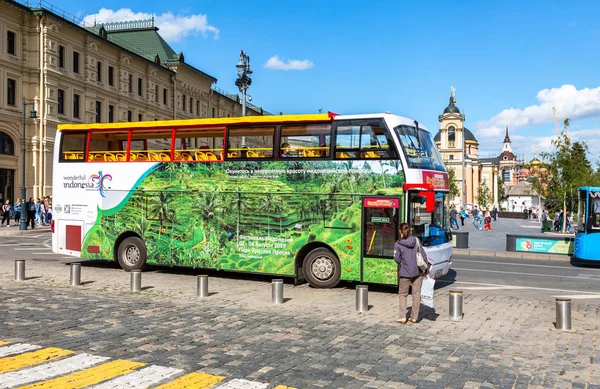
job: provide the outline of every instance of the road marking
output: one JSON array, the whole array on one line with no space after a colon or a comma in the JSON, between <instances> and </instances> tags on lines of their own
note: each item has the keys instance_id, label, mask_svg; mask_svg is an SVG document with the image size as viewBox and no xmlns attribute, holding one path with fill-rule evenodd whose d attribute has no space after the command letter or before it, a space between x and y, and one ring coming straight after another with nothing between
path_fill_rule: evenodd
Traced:
<instances>
[{"instance_id":1,"label":"road marking","mask_svg":"<svg viewBox=\"0 0 600 389\"><path fill-rule=\"evenodd\" d=\"M77 389L97 384L101 382L133 371L145 365L146 364L122 360L116 360L107 363L51 380L42 382L20 388L23 389Z\"/></svg>"},{"instance_id":2,"label":"road marking","mask_svg":"<svg viewBox=\"0 0 600 389\"><path fill-rule=\"evenodd\" d=\"M488 286L503 287L507 286L510 287L514 287L519 289L538 290L553 291L575 293L587 293L594 296L597 292L592 292L575 290L571 290L551 288L534 287L513 285L499 284L481 283L464 281L460 281L444 280L436 279L436 283L458 284L477 285Z\"/></svg>"},{"instance_id":3,"label":"road marking","mask_svg":"<svg viewBox=\"0 0 600 389\"><path fill-rule=\"evenodd\" d=\"M199 389L210 388L215 384L223 380L226 377L212 375L203 373L191 373L176 380L158 387L155 389Z\"/></svg>"},{"instance_id":4,"label":"road marking","mask_svg":"<svg viewBox=\"0 0 600 389\"><path fill-rule=\"evenodd\" d=\"M523 289L528 287L508 286L483 286L479 287L464 287L460 289L467 290L508 290Z\"/></svg>"},{"instance_id":5,"label":"road marking","mask_svg":"<svg viewBox=\"0 0 600 389\"><path fill-rule=\"evenodd\" d=\"M150 366L117 378L93 387L90 389L118 389L122 388L133 389L143 389L154 385L174 375L181 373L181 369L159 366Z\"/></svg>"},{"instance_id":6,"label":"road marking","mask_svg":"<svg viewBox=\"0 0 600 389\"><path fill-rule=\"evenodd\" d=\"M553 275L533 273L512 272L506 271L491 270L483 269L476 269L460 268L452 267L453 270L477 272L493 273L506 274L526 276L534 276L543 277L558 278L579 279L577 280L585 279L590 277L569 276L557 275Z\"/></svg>"},{"instance_id":7,"label":"road marking","mask_svg":"<svg viewBox=\"0 0 600 389\"><path fill-rule=\"evenodd\" d=\"M279 385L274 388L275 389L295 389L295 388L282 385Z\"/></svg>"},{"instance_id":8,"label":"road marking","mask_svg":"<svg viewBox=\"0 0 600 389\"><path fill-rule=\"evenodd\" d=\"M0 359L0 373L8 372L30 366L40 364L47 361L57 359L67 355L73 354L73 351L50 347L35 351L28 352L15 356L7 357Z\"/></svg>"},{"instance_id":9,"label":"road marking","mask_svg":"<svg viewBox=\"0 0 600 389\"><path fill-rule=\"evenodd\" d=\"M508 265L513 266L539 267L544 268L553 268L565 270L581 270L580 268L576 268L564 266L545 265L535 264L529 264L519 263L507 262L487 261L483 261L464 259L455 259L456 263L469 262L473 263L490 264ZM590 271L600 272L600 269L594 268L589 268Z\"/></svg>"},{"instance_id":10,"label":"road marking","mask_svg":"<svg viewBox=\"0 0 600 389\"><path fill-rule=\"evenodd\" d=\"M2 243L4 244L0 244L0 247L5 247L22 246L35 246L40 247L34 244L15 243Z\"/></svg>"},{"instance_id":11,"label":"road marking","mask_svg":"<svg viewBox=\"0 0 600 389\"><path fill-rule=\"evenodd\" d=\"M552 296L558 298L578 299L600 299L600 295L555 295L557 296Z\"/></svg>"},{"instance_id":12,"label":"road marking","mask_svg":"<svg viewBox=\"0 0 600 389\"><path fill-rule=\"evenodd\" d=\"M55 255L55 253L51 252L33 252L30 254L35 255Z\"/></svg>"},{"instance_id":13,"label":"road marking","mask_svg":"<svg viewBox=\"0 0 600 389\"><path fill-rule=\"evenodd\" d=\"M42 243L43 245L44 246L48 248L52 249L52 239L48 239L46 240Z\"/></svg>"},{"instance_id":14,"label":"road marking","mask_svg":"<svg viewBox=\"0 0 600 389\"><path fill-rule=\"evenodd\" d=\"M0 347L0 358L3 357L13 354L17 354L25 352L34 350L41 349L41 346L34 345L28 344L24 344L16 343L18 344L9 345L11 346Z\"/></svg>"},{"instance_id":15,"label":"road marking","mask_svg":"<svg viewBox=\"0 0 600 389\"><path fill-rule=\"evenodd\" d=\"M20 248L16 248L13 250L18 251L25 251L38 250L41 248L38 246L36 247Z\"/></svg>"},{"instance_id":16,"label":"road marking","mask_svg":"<svg viewBox=\"0 0 600 389\"><path fill-rule=\"evenodd\" d=\"M241 379L235 379L228 382L223 385L219 386L219 389L266 389L270 384L252 381Z\"/></svg>"},{"instance_id":17,"label":"road marking","mask_svg":"<svg viewBox=\"0 0 600 389\"><path fill-rule=\"evenodd\" d=\"M84 369L105 361L110 358L90 355L85 353L57 361L48 363L38 366L11 372L0 374L0 388L4 389L16 387L38 381L46 380L54 377L71 373L78 370Z\"/></svg>"}]
</instances>

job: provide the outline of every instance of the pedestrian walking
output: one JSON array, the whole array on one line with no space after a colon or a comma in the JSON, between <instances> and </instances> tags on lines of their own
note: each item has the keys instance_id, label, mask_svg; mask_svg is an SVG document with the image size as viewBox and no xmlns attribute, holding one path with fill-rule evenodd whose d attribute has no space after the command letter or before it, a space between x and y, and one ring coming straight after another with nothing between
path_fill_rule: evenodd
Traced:
<instances>
[{"instance_id":1,"label":"pedestrian walking","mask_svg":"<svg viewBox=\"0 0 600 389\"><path fill-rule=\"evenodd\" d=\"M497 221L498 210L497 206L494 206L493 210L492 211L492 217L494 221Z\"/></svg>"},{"instance_id":2,"label":"pedestrian walking","mask_svg":"<svg viewBox=\"0 0 600 389\"><path fill-rule=\"evenodd\" d=\"M454 224L455 226L456 224L456 229L460 229L459 224L458 226L458 221L457 217L458 213L454 204L452 204L450 212L450 228L452 229Z\"/></svg>"},{"instance_id":3,"label":"pedestrian walking","mask_svg":"<svg viewBox=\"0 0 600 389\"><path fill-rule=\"evenodd\" d=\"M482 230L482 226L481 217L482 217L481 213L478 209L476 205L473 210L473 226L478 230Z\"/></svg>"},{"instance_id":4,"label":"pedestrian walking","mask_svg":"<svg viewBox=\"0 0 600 389\"><path fill-rule=\"evenodd\" d=\"M544 223L548 221L549 219L549 217L547 209L546 209L542 212L541 217L542 226L541 229L541 233L545 232L544 231Z\"/></svg>"},{"instance_id":5,"label":"pedestrian walking","mask_svg":"<svg viewBox=\"0 0 600 389\"><path fill-rule=\"evenodd\" d=\"M22 206L21 199L19 199L15 202L14 207L14 217L15 223L19 223L20 221L22 209Z\"/></svg>"},{"instance_id":6,"label":"pedestrian walking","mask_svg":"<svg viewBox=\"0 0 600 389\"><path fill-rule=\"evenodd\" d=\"M10 212L11 214L11 209L10 200L6 199L4 203L2 205L2 221L0 225L3 225L6 220L6 227L10 227L10 221L11 217Z\"/></svg>"},{"instance_id":7,"label":"pedestrian walking","mask_svg":"<svg viewBox=\"0 0 600 389\"><path fill-rule=\"evenodd\" d=\"M486 209L485 218L485 224L483 228L487 231L491 231L491 215L488 209Z\"/></svg>"},{"instance_id":8,"label":"pedestrian walking","mask_svg":"<svg viewBox=\"0 0 600 389\"><path fill-rule=\"evenodd\" d=\"M46 210L45 205L43 199L39 199L39 214L40 224L44 226L46 225Z\"/></svg>"},{"instance_id":9,"label":"pedestrian walking","mask_svg":"<svg viewBox=\"0 0 600 389\"><path fill-rule=\"evenodd\" d=\"M461 226L464 227L464 222L467 217L467 213L463 206L459 214L461 221Z\"/></svg>"},{"instance_id":10,"label":"pedestrian walking","mask_svg":"<svg viewBox=\"0 0 600 389\"><path fill-rule=\"evenodd\" d=\"M31 225L31 229L35 229L35 220L37 211L36 210L36 202L35 202L33 197L32 196L26 204L25 203L25 207L27 214L26 227L26 229L28 225Z\"/></svg>"},{"instance_id":11,"label":"pedestrian walking","mask_svg":"<svg viewBox=\"0 0 600 389\"><path fill-rule=\"evenodd\" d=\"M417 251L421 254L424 260L429 264L426 254L417 238L410 235L410 226L406 223L402 223L399 228L401 239L396 242L394 248L394 260L400 265L399 274L399 316L398 323L403 324L407 322L406 316L407 310L407 299L409 288L412 287L412 308L410 318L410 323L415 323L418 321L421 296L420 295L424 271L419 268L417 264Z\"/></svg>"}]
</instances>

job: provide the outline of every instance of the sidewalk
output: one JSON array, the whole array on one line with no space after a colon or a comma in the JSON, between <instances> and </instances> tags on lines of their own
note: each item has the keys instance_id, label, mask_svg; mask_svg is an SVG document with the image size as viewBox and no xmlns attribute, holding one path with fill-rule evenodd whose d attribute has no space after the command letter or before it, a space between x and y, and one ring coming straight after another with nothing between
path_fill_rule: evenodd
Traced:
<instances>
[{"instance_id":1,"label":"sidewalk","mask_svg":"<svg viewBox=\"0 0 600 389\"><path fill-rule=\"evenodd\" d=\"M41 225L38 226L34 229L20 230L19 224L11 224L10 227L0 226L0 237L4 237L13 236L33 234L42 233L50 233L50 225L45 226Z\"/></svg>"}]
</instances>

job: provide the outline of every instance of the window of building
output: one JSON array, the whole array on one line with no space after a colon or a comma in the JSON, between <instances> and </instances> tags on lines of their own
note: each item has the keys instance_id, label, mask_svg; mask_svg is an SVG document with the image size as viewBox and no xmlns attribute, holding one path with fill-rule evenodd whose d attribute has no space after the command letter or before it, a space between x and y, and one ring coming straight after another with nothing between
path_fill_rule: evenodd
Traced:
<instances>
[{"instance_id":1,"label":"window of building","mask_svg":"<svg viewBox=\"0 0 600 389\"><path fill-rule=\"evenodd\" d=\"M58 105L58 114L64 114L64 90L60 89L58 89L57 97Z\"/></svg>"},{"instance_id":2,"label":"window of building","mask_svg":"<svg viewBox=\"0 0 600 389\"><path fill-rule=\"evenodd\" d=\"M8 54L15 55L16 55L16 35L15 33L11 31L7 31L7 50Z\"/></svg>"},{"instance_id":3,"label":"window of building","mask_svg":"<svg viewBox=\"0 0 600 389\"><path fill-rule=\"evenodd\" d=\"M133 111L129 110L127 112L127 121L130 122L132 121L132 112Z\"/></svg>"},{"instance_id":4,"label":"window of building","mask_svg":"<svg viewBox=\"0 0 600 389\"><path fill-rule=\"evenodd\" d=\"M234 128L229 130L228 134L227 157L231 159L257 159L272 158L273 154L274 135L275 127L249 127L247 128Z\"/></svg>"},{"instance_id":5,"label":"window of building","mask_svg":"<svg viewBox=\"0 0 600 389\"><path fill-rule=\"evenodd\" d=\"M200 114L200 104L198 100L196 102L196 116L198 116L199 118Z\"/></svg>"},{"instance_id":6,"label":"window of building","mask_svg":"<svg viewBox=\"0 0 600 389\"><path fill-rule=\"evenodd\" d=\"M167 89L165 88L163 88L163 104L166 105L167 105Z\"/></svg>"},{"instance_id":7,"label":"window of building","mask_svg":"<svg viewBox=\"0 0 600 389\"><path fill-rule=\"evenodd\" d=\"M187 99L186 95L183 95L182 100L182 110L185 111L186 109L186 103Z\"/></svg>"},{"instance_id":8,"label":"window of building","mask_svg":"<svg viewBox=\"0 0 600 389\"><path fill-rule=\"evenodd\" d=\"M95 121L98 123L102 122L101 121L101 109L102 105L100 101L96 101L95 104Z\"/></svg>"},{"instance_id":9,"label":"window of building","mask_svg":"<svg viewBox=\"0 0 600 389\"><path fill-rule=\"evenodd\" d=\"M65 66L65 47L61 45L59 45L58 48L58 64L59 68L64 68Z\"/></svg>"},{"instance_id":10,"label":"window of building","mask_svg":"<svg viewBox=\"0 0 600 389\"><path fill-rule=\"evenodd\" d=\"M16 106L16 80L12 79L8 78L10 79L7 79L7 104L11 106Z\"/></svg>"},{"instance_id":11,"label":"window of building","mask_svg":"<svg viewBox=\"0 0 600 389\"><path fill-rule=\"evenodd\" d=\"M132 83L133 78L132 74L129 74L128 77L128 92L131 93L132 93Z\"/></svg>"},{"instance_id":12,"label":"window of building","mask_svg":"<svg viewBox=\"0 0 600 389\"><path fill-rule=\"evenodd\" d=\"M143 96L143 82L142 78L138 78L137 92L138 96Z\"/></svg>"},{"instance_id":13,"label":"window of building","mask_svg":"<svg viewBox=\"0 0 600 389\"><path fill-rule=\"evenodd\" d=\"M449 155L449 160L453 160L454 159L454 155Z\"/></svg>"},{"instance_id":14,"label":"window of building","mask_svg":"<svg viewBox=\"0 0 600 389\"><path fill-rule=\"evenodd\" d=\"M155 91L154 96L155 94L154 98L156 103L158 103L159 99L159 86L157 85L155 85Z\"/></svg>"},{"instance_id":15,"label":"window of building","mask_svg":"<svg viewBox=\"0 0 600 389\"><path fill-rule=\"evenodd\" d=\"M281 131L280 149L279 154L280 158L328 158L330 154L331 124L308 124L306 125L284 126Z\"/></svg>"},{"instance_id":16,"label":"window of building","mask_svg":"<svg viewBox=\"0 0 600 389\"><path fill-rule=\"evenodd\" d=\"M448 139L449 143L454 143L456 138L456 131L454 126L450 126L448 129Z\"/></svg>"},{"instance_id":17,"label":"window of building","mask_svg":"<svg viewBox=\"0 0 600 389\"><path fill-rule=\"evenodd\" d=\"M73 97L73 117L76 118L80 118L80 95L78 94L74 94Z\"/></svg>"},{"instance_id":18,"label":"window of building","mask_svg":"<svg viewBox=\"0 0 600 389\"><path fill-rule=\"evenodd\" d=\"M191 96L189 99L189 111L192 115L193 113L193 99Z\"/></svg>"},{"instance_id":19,"label":"window of building","mask_svg":"<svg viewBox=\"0 0 600 389\"><path fill-rule=\"evenodd\" d=\"M143 121L143 114L139 113L138 116L138 121Z\"/></svg>"},{"instance_id":20,"label":"window of building","mask_svg":"<svg viewBox=\"0 0 600 389\"><path fill-rule=\"evenodd\" d=\"M102 62L98 61L97 62L97 80L98 82L102 82Z\"/></svg>"},{"instance_id":21,"label":"window of building","mask_svg":"<svg viewBox=\"0 0 600 389\"><path fill-rule=\"evenodd\" d=\"M108 108L108 121L109 123L113 123L114 121L114 107L113 105L109 105Z\"/></svg>"},{"instance_id":22,"label":"window of building","mask_svg":"<svg viewBox=\"0 0 600 389\"><path fill-rule=\"evenodd\" d=\"M74 51L73 54L73 72L79 74L80 72L79 67L80 63L80 56L79 52Z\"/></svg>"},{"instance_id":23,"label":"window of building","mask_svg":"<svg viewBox=\"0 0 600 389\"><path fill-rule=\"evenodd\" d=\"M109 66L108 69L108 82L110 86L114 86L114 68L113 66Z\"/></svg>"},{"instance_id":24,"label":"window of building","mask_svg":"<svg viewBox=\"0 0 600 389\"><path fill-rule=\"evenodd\" d=\"M213 106L212 111L212 117L215 118L216 116L216 110Z\"/></svg>"},{"instance_id":25,"label":"window of building","mask_svg":"<svg viewBox=\"0 0 600 389\"><path fill-rule=\"evenodd\" d=\"M0 132L0 154L10 155L14 155L14 143L12 139L6 133Z\"/></svg>"}]
</instances>

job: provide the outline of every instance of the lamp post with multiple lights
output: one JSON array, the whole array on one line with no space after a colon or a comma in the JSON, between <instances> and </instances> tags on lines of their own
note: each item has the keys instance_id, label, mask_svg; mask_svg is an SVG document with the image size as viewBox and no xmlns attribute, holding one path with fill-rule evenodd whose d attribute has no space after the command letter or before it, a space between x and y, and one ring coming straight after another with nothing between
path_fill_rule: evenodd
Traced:
<instances>
[{"instance_id":1,"label":"lamp post with multiple lights","mask_svg":"<svg viewBox=\"0 0 600 389\"><path fill-rule=\"evenodd\" d=\"M242 116L246 116L246 92L252 81L249 75L253 73L250 67L250 58L244 50L240 50L240 58L236 66L238 69L237 73L238 77L234 83L242 94ZM250 102L252 97L248 96Z\"/></svg>"},{"instance_id":2,"label":"lamp post with multiple lights","mask_svg":"<svg viewBox=\"0 0 600 389\"><path fill-rule=\"evenodd\" d=\"M24 98L23 103L23 123L22 138L21 151L22 157L21 200L21 204L20 225L19 230L26 230L27 228L26 213L27 215L26 204L26 146L26 122L27 118L26 113L27 106L31 105L33 107L30 112L29 119L37 119L37 113L35 109L35 102L27 102Z\"/></svg>"}]
</instances>

